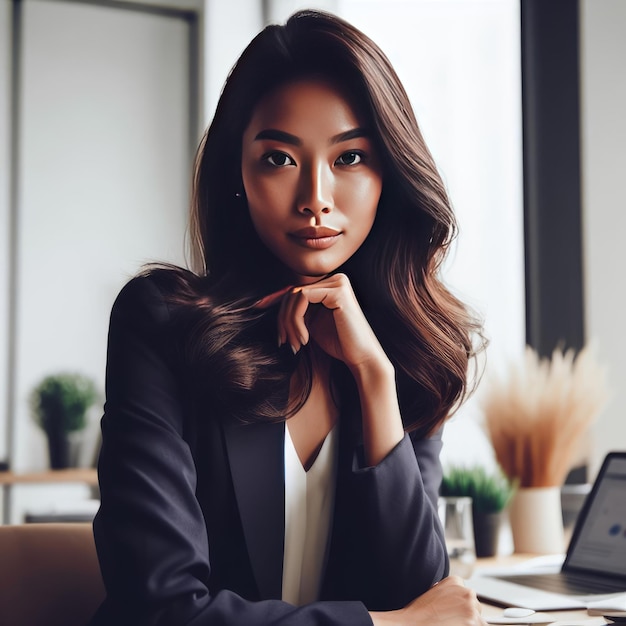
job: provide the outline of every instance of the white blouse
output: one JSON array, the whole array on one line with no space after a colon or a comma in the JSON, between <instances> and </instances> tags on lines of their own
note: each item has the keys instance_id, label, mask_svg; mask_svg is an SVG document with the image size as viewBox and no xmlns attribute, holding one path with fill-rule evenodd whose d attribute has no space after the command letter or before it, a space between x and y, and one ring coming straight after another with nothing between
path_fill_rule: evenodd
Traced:
<instances>
[{"instance_id":1,"label":"white blouse","mask_svg":"<svg viewBox=\"0 0 626 626\"><path fill-rule=\"evenodd\" d=\"M316 459L308 471L304 470L289 433L289 427L285 425L284 449L285 465L285 528L282 591L282 600L298 606L318 600L322 574L327 555L335 491L335 481L337 457L337 423L326 437Z\"/></svg>"}]
</instances>

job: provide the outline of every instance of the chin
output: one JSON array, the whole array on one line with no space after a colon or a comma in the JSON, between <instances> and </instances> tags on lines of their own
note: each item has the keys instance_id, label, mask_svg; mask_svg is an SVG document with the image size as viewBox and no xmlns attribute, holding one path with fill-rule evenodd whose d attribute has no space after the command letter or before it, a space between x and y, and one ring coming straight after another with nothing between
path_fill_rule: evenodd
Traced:
<instances>
[{"instance_id":1,"label":"chin","mask_svg":"<svg viewBox=\"0 0 626 626\"><path fill-rule=\"evenodd\" d=\"M315 282L333 273L340 268L344 264L346 260L342 258L330 260L328 258L325 260L319 259L315 262L285 263L286 259L282 259L282 263L286 265L294 276L297 281L302 284Z\"/></svg>"},{"instance_id":2,"label":"chin","mask_svg":"<svg viewBox=\"0 0 626 626\"><path fill-rule=\"evenodd\" d=\"M330 274L335 270L328 270L330 271L316 272L295 272L295 280L296 284L301 285L313 283L319 281Z\"/></svg>"},{"instance_id":3,"label":"chin","mask_svg":"<svg viewBox=\"0 0 626 626\"><path fill-rule=\"evenodd\" d=\"M292 268L293 273L304 280L308 279L307 282L314 282L343 269L348 259L341 259L337 262L329 263L319 263L312 266L310 265L302 267L298 267Z\"/></svg>"}]
</instances>

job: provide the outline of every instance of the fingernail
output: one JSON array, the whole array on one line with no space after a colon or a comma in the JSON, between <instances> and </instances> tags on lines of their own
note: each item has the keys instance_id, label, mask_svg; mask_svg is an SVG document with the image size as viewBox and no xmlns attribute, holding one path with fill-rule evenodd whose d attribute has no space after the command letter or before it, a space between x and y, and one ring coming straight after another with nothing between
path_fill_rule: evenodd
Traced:
<instances>
[{"instance_id":1,"label":"fingernail","mask_svg":"<svg viewBox=\"0 0 626 626\"><path fill-rule=\"evenodd\" d=\"M291 346L292 351L294 355L296 355L298 350L297 349L297 348L290 344Z\"/></svg>"},{"instance_id":2,"label":"fingernail","mask_svg":"<svg viewBox=\"0 0 626 626\"><path fill-rule=\"evenodd\" d=\"M307 340L302 336L299 337L300 342L302 345L306 345L307 344Z\"/></svg>"}]
</instances>

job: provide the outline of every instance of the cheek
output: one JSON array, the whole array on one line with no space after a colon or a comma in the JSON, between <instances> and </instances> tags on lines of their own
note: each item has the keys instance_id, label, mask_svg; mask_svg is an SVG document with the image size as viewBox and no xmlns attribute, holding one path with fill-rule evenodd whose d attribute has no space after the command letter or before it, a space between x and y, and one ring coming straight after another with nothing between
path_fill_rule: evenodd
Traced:
<instances>
[{"instance_id":1,"label":"cheek","mask_svg":"<svg viewBox=\"0 0 626 626\"><path fill-rule=\"evenodd\" d=\"M266 211L259 210L257 205L249 201L249 214L254 228L258 235L264 240L267 238L263 235L273 230L272 215Z\"/></svg>"},{"instance_id":2,"label":"cheek","mask_svg":"<svg viewBox=\"0 0 626 626\"><path fill-rule=\"evenodd\" d=\"M254 229L258 236L267 246L272 247L273 242L280 240L283 229L282 225L284 221L284 212L276 207L266 195L257 191L248 200L248 212Z\"/></svg>"},{"instance_id":3,"label":"cheek","mask_svg":"<svg viewBox=\"0 0 626 626\"><path fill-rule=\"evenodd\" d=\"M377 176L360 181L344 193L340 206L344 206L354 217L359 217L365 222L369 223L373 221L376 213L382 190L382 182Z\"/></svg>"},{"instance_id":4,"label":"cheek","mask_svg":"<svg viewBox=\"0 0 626 626\"><path fill-rule=\"evenodd\" d=\"M285 181L279 182L276 180L251 177L244 177L244 189L250 210L251 214L259 214L259 220L265 221L273 217L277 218L288 210L289 191Z\"/></svg>"},{"instance_id":5,"label":"cheek","mask_svg":"<svg viewBox=\"0 0 626 626\"><path fill-rule=\"evenodd\" d=\"M373 181L372 181L368 188L366 196L363 200L363 212L362 216L363 222L367 224L366 229L365 238L369 235L375 220L382 191L382 180L378 179Z\"/></svg>"}]
</instances>

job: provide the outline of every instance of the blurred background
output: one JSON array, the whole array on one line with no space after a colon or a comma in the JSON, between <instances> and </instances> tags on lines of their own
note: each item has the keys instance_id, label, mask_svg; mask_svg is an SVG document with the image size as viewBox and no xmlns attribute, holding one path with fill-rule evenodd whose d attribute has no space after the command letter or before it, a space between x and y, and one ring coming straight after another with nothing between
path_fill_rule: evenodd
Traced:
<instances>
[{"instance_id":1,"label":"blurred background","mask_svg":"<svg viewBox=\"0 0 626 626\"><path fill-rule=\"evenodd\" d=\"M359 0L331 0L305 3L286 0L0 0L0 462L15 473L45 472L49 466L46 435L31 416L28 396L43 377L59 372L76 372L89 377L103 390L108 319L115 295L144 262L159 260L184 264L191 163L202 131L208 125L228 71L249 40L267 23L283 21L299 7L322 8L339 14L369 34L387 53L407 88L423 132L448 187L460 224L460 235L445 271L446 282L484 317L489 339L485 379L521 359L527 342L545 355L558 345L578 349L592 340L608 369L612 398L591 432L577 464L592 478L607 450L626 449L624 337L621 314L626 307L621 270L626 267L626 207L621 185L626 174L626 3L621 0ZM3 486L3 519L10 522L94 495L86 484L34 484ZM447 426L443 461L492 463L493 452L481 426L480 391ZM79 466L94 466L102 402L92 406L79 455Z\"/></svg>"}]
</instances>

